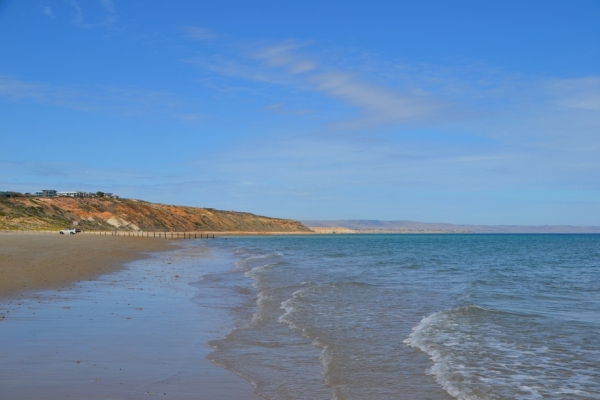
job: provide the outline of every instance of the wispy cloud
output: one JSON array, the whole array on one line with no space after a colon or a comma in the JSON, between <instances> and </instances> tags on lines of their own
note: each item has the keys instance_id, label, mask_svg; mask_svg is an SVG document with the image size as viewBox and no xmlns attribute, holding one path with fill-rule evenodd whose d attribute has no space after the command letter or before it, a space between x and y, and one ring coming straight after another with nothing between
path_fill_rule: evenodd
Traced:
<instances>
[{"instance_id":1,"label":"wispy cloud","mask_svg":"<svg viewBox=\"0 0 600 400\"><path fill-rule=\"evenodd\" d=\"M182 203L180 196L192 193L195 199L204 192L214 193L222 191L224 187L238 184L234 182L228 182L217 179L199 179L197 174L191 175L179 172L164 172L165 166L159 171L155 170L126 167L96 167L84 162L73 160L63 162L51 161L12 161L0 159L0 190L14 190L22 192L34 192L44 188L59 190L107 191L126 197L143 198L147 200L153 198L168 202ZM188 201L183 203L195 204Z\"/></svg>"},{"instance_id":2,"label":"wispy cloud","mask_svg":"<svg viewBox=\"0 0 600 400\"><path fill-rule=\"evenodd\" d=\"M95 168L76 161L61 162L59 161L32 161L28 162L20 161L16 161L0 160L0 179L5 179L12 175L17 175L26 176L28 180L48 180L47 178L57 181L64 179L86 181L122 183L130 182L134 181L140 184L146 184L163 180L168 181L182 179L181 175L177 174L151 172L146 170L131 168Z\"/></svg>"},{"instance_id":3,"label":"wispy cloud","mask_svg":"<svg viewBox=\"0 0 600 400\"><path fill-rule=\"evenodd\" d=\"M302 109L295 109L289 108L283 103L275 103L267 105L262 109L276 114L287 115L297 115L295 116L316 114L318 110L314 109L310 109L306 108Z\"/></svg>"},{"instance_id":4,"label":"wispy cloud","mask_svg":"<svg viewBox=\"0 0 600 400\"><path fill-rule=\"evenodd\" d=\"M154 91L131 87L99 86L60 86L34 81L24 81L11 76L0 75L0 97L10 101L21 101L32 102L73 109L88 112L98 112L124 116L159 115L186 121L196 121L201 119L201 114L191 105L173 93L162 91Z\"/></svg>"},{"instance_id":5,"label":"wispy cloud","mask_svg":"<svg viewBox=\"0 0 600 400\"><path fill-rule=\"evenodd\" d=\"M95 109L88 101L82 101L84 98L90 96L85 93L73 87L57 87L47 84L39 82L31 82L23 81L13 77L4 75L0 75L0 97L4 98L11 101L31 101L39 103L49 104L87 111Z\"/></svg>"},{"instance_id":6,"label":"wispy cloud","mask_svg":"<svg viewBox=\"0 0 600 400\"><path fill-rule=\"evenodd\" d=\"M335 72L330 72L315 76L312 80L316 83L315 88L334 98L339 99L361 110L362 116L354 120L336 125L341 128L348 129L353 127L363 128L388 124L402 124L430 120L439 116L444 106L443 102L433 96L424 94L413 94L390 90L363 82L355 78L352 74Z\"/></svg>"},{"instance_id":7,"label":"wispy cloud","mask_svg":"<svg viewBox=\"0 0 600 400\"><path fill-rule=\"evenodd\" d=\"M202 27L193 26L189 26L184 28L185 33L187 38L193 40L198 40L200 41L212 39L216 37L209 29Z\"/></svg>"},{"instance_id":8,"label":"wispy cloud","mask_svg":"<svg viewBox=\"0 0 600 400\"><path fill-rule=\"evenodd\" d=\"M250 54L255 58L264 61L269 67L282 67L293 74L298 74L313 71L318 67L318 63L310 59L294 53L293 51L306 46L305 44L300 44L289 42L271 46L263 47L255 50Z\"/></svg>"},{"instance_id":9,"label":"wispy cloud","mask_svg":"<svg viewBox=\"0 0 600 400\"><path fill-rule=\"evenodd\" d=\"M442 127L462 130L476 135L542 144L539 140L543 135L546 139L543 145L567 133L563 128L571 123L599 126L594 120L584 121L566 113L579 110L600 111L600 77L587 77L576 79L550 79L513 74L482 64L445 66L425 65L412 65L391 61L379 61L376 57L362 54L353 59L353 54L343 54L343 50L320 49L316 43L287 41L268 45L257 43L220 43L222 51L217 55L204 54L192 61L206 70L228 78L229 87L245 87L239 93L249 93L253 88L257 94L269 86L274 89L267 104L289 104L289 97L297 99L305 96L321 118L322 126L311 133L327 132L342 135L369 135L375 132L409 129L417 127ZM268 106L267 111L277 112L283 110L283 106ZM516 125L529 126L527 134ZM543 122L552 120L559 122L554 126Z\"/></svg>"},{"instance_id":10,"label":"wispy cloud","mask_svg":"<svg viewBox=\"0 0 600 400\"><path fill-rule=\"evenodd\" d=\"M273 84L296 90L323 95L329 99L337 101L355 109L354 115L330 123L330 128L348 130L393 125L412 124L426 121L430 123L448 115L449 106L446 101L418 88L407 90L386 88L362 79L359 72L348 71L316 61L314 57L306 55L309 43L284 42L279 44L266 46L253 45L228 59L217 58L210 61L204 59L191 61L205 68L223 75L236 77L262 83Z\"/></svg>"},{"instance_id":11,"label":"wispy cloud","mask_svg":"<svg viewBox=\"0 0 600 400\"><path fill-rule=\"evenodd\" d=\"M116 12L116 10L114 4L112 0L99 0L102 6L107 12L111 14L115 14Z\"/></svg>"},{"instance_id":12,"label":"wispy cloud","mask_svg":"<svg viewBox=\"0 0 600 400\"><path fill-rule=\"evenodd\" d=\"M456 66L408 65L391 62L378 64L372 60L338 60L314 49L315 45L295 42L284 42L273 45L232 45L217 57L205 57L197 64L210 71L230 78L233 86L241 82L256 83L247 87L274 87L272 102L264 109L277 113L286 109L287 99L300 97L299 93L308 93L309 106L316 109L319 117L337 135L303 135L275 144L270 140L256 148L241 148L228 155L219 154L218 159L228 160L227 166L219 166L218 160L211 160L211 165L224 176L250 180L255 176L262 176L262 182L273 181L281 189L289 180L297 187L321 186L318 191L335 183L349 188L356 182L384 187L418 182L423 187L435 187L450 190L472 188L479 190L502 190L530 188L544 189L558 186L588 190L598 186L594 178L600 170L597 154L599 149L600 109L600 77L552 80L509 73L483 65ZM341 113L329 112L331 102L345 106ZM391 127L389 135L372 135L379 127Z\"/></svg>"},{"instance_id":13,"label":"wispy cloud","mask_svg":"<svg viewBox=\"0 0 600 400\"><path fill-rule=\"evenodd\" d=\"M594 111L600 111L600 77L595 76L581 78L554 80L547 84L551 94L555 96L556 101L559 105L567 108Z\"/></svg>"},{"instance_id":14,"label":"wispy cloud","mask_svg":"<svg viewBox=\"0 0 600 400\"><path fill-rule=\"evenodd\" d=\"M50 6L46 6L41 9L42 13L48 17L54 19L55 17L55 15L53 10Z\"/></svg>"},{"instance_id":15,"label":"wispy cloud","mask_svg":"<svg viewBox=\"0 0 600 400\"><path fill-rule=\"evenodd\" d=\"M76 0L72 0L70 3L74 10L72 22L79 27L89 29L89 28L102 27L108 29L112 29L117 21L117 14L113 0L98 0L98 3L101 7L103 15L98 16L91 22L85 17L83 8L80 5ZM87 6L90 3L86 3Z\"/></svg>"},{"instance_id":16,"label":"wispy cloud","mask_svg":"<svg viewBox=\"0 0 600 400\"><path fill-rule=\"evenodd\" d=\"M262 66L251 63L244 59L228 59L219 55L208 59L202 57L185 59L184 61L198 66L206 70L228 77L240 78L256 82L285 86L291 85L291 80L288 74L277 71L271 70Z\"/></svg>"}]
</instances>

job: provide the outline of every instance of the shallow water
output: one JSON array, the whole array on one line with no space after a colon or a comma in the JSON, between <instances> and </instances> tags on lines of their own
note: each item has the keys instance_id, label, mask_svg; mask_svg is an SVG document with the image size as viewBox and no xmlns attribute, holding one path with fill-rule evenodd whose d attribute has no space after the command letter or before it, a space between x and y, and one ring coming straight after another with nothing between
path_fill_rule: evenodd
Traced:
<instances>
[{"instance_id":1,"label":"shallow water","mask_svg":"<svg viewBox=\"0 0 600 400\"><path fill-rule=\"evenodd\" d=\"M213 274L198 285L210 285L216 293L236 295L238 300L230 311L238 326L224 337L210 342L214 350L208 359L250 380L260 395L269 399L579 399L600 398L600 235L331 235L303 237L241 237L215 242L213 247L233 263L230 271Z\"/></svg>"},{"instance_id":2,"label":"shallow water","mask_svg":"<svg viewBox=\"0 0 600 400\"><path fill-rule=\"evenodd\" d=\"M0 399L145 399L152 395L165 399L258 399L247 382L230 372L214 366L204 358L210 351L205 342L225 334L235 327L230 315L231 305L240 301L233 296L227 299L227 307L223 307L223 301L207 287L201 294L195 284L206 274L230 270L231 265L222 263L202 249L203 243L199 241L176 251L157 254L148 259L134 262L121 271L90 281L81 282L62 290L51 290L29 293L24 298L0 301L0 357Z\"/></svg>"}]
</instances>

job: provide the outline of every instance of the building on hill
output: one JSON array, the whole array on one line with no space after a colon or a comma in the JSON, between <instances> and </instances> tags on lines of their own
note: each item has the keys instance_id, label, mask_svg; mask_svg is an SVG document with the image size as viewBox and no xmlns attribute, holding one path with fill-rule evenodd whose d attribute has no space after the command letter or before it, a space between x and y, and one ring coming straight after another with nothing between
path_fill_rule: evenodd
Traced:
<instances>
[{"instance_id":1,"label":"building on hill","mask_svg":"<svg viewBox=\"0 0 600 400\"><path fill-rule=\"evenodd\" d=\"M60 191L62 192L57 192L57 196L62 197L90 197L90 195L88 192L78 191Z\"/></svg>"},{"instance_id":2,"label":"building on hill","mask_svg":"<svg viewBox=\"0 0 600 400\"><path fill-rule=\"evenodd\" d=\"M56 197L57 193L57 191L55 190L44 190L36 192L35 191L35 196L38 197Z\"/></svg>"},{"instance_id":3,"label":"building on hill","mask_svg":"<svg viewBox=\"0 0 600 400\"><path fill-rule=\"evenodd\" d=\"M58 192L55 190L43 190L35 192L34 196L39 197L61 197L84 198L103 197L114 198L118 198L120 197L112 193L96 192L72 191L62 191ZM14 193L12 192L1 192L4 193Z\"/></svg>"},{"instance_id":4,"label":"building on hill","mask_svg":"<svg viewBox=\"0 0 600 400\"><path fill-rule=\"evenodd\" d=\"M119 197L119 196L112 193L106 192L97 192L95 193L90 193L90 197L96 197L109 198L113 198L118 199Z\"/></svg>"},{"instance_id":5,"label":"building on hill","mask_svg":"<svg viewBox=\"0 0 600 400\"><path fill-rule=\"evenodd\" d=\"M56 196L61 197L85 198L103 197L108 198L118 198L120 197L112 193L102 192L94 192L74 191L61 191L57 192ZM43 196L46 197L48 196Z\"/></svg>"},{"instance_id":6,"label":"building on hill","mask_svg":"<svg viewBox=\"0 0 600 400\"><path fill-rule=\"evenodd\" d=\"M11 191L0 191L0 197L8 198L15 197L22 197L23 195L22 193Z\"/></svg>"}]
</instances>

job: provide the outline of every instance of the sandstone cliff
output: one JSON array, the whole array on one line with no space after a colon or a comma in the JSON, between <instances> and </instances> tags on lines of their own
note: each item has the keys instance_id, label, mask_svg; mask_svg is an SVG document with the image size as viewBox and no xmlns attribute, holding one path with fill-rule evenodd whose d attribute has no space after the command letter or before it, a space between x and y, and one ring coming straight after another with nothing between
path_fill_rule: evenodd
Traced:
<instances>
[{"instance_id":1,"label":"sandstone cliff","mask_svg":"<svg viewBox=\"0 0 600 400\"><path fill-rule=\"evenodd\" d=\"M298 221L265 217L243 212L223 211L207 208L185 207L151 203L139 200L103 198L32 198L0 198L0 229L53 229L71 226L74 221L78 221L78 226L85 230L174 231L185 232L311 232Z\"/></svg>"}]
</instances>

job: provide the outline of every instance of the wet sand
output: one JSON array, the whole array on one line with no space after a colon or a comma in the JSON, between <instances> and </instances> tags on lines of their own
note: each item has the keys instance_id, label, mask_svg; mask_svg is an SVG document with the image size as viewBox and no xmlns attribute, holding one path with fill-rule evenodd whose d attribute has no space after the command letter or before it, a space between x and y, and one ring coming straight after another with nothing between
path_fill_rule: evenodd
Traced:
<instances>
[{"instance_id":1,"label":"wet sand","mask_svg":"<svg viewBox=\"0 0 600 400\"><path fill-rule=\"evenodd\" d=\"M0 265L7 278L14 276L12 285L5 283L2 290L10 290L11 295L0 300L0 385L3 399L138 399L153 396L168 399L223 399L258 400L250 384L236 375L211 363L205 357L212 351L205 343L228 333L235 323L222 303L228 299L216 299L194 286L206 274L232 267L210 256L210 251L199 241L179 241L175 247L168 242L151 239L145 244L139 238L101 238L90 236L61 237L41 236L28 244L15 239L18 235L2 235L0 239L2 254ZM155 250L165 245L170 251L155 253L121 266L126 260L142 256L145 251ZM85 257L85 263L67 263L59 266L52 263L74 256ZM46 279L35 280L35 272L45 274ZM35 286L22 291L21 282ZM61 279L51 277L50 272L58 274ZM39 289L43 284L54 288ZM79 269L78 264L89 264Z\"/></svg>"},{"instance_id":2,"label":"wet sand","mask_svg":"<svg viewBox=\"0 0 600 400\"><path fill-rule=\"evenodd\" d=\"M78 281L94 279L98 276L118 270L126 262L146 257L147 253L172 249L172 241L150 238L101 236L81 234L73 235L61 235L57 233L0 233L0 299L8 297L21 296L28 291L52 288L61 288Z\"/></svg>"}]
</instances>

